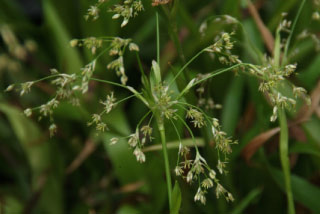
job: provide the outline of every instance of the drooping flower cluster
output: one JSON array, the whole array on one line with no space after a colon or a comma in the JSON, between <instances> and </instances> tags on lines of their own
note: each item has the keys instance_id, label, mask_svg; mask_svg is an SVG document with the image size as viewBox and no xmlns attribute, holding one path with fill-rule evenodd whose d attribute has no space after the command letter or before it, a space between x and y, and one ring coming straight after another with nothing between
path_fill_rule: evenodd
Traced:
<instances>
[{"instance_id":1,"label":"drooping flower cluster","mask_svg":"<svg viewBox=\"0 0 320 214\"><path fill-rule=\"evenodd\" d=\"M179 159L177 165L174 170L176 176L181 176L186 179L187 182L191 184L194 181L198 181L199 186L197 191L194 197L194 201L199 201L203 204L207 203L206 202L206 198L205 194L207 193L208 189L212 188L216 185L215 192L218 199L222 194L226 199L228 201L234 201L232 194L230 193L220 184L218 179L217 179L215 170L211 169L204 158L200 154L197 150L195 160L191 160L187 158L189 154L190 150L188 147L184 146L180 143L178 155L180 159L180 157L184 157L184 161L179 162ZM186 177L185 175L186 172Z\"/></svg>"},{"instance_id":2,"label":"drooping flower cluster","mask_svg":"<svg viewBox=\"0 0 320 214\"><path fill-rule=\"evenodd\" d=\"M205 159L201 156L196 144L195 142L196 155L195 160L189 159L190 153L190 149L185 146L184 147L180 141L177 164L174 171L177 176L181 176L186 179L187 182L191 184L193 180L198 180L199 186L194 198L195 201L199 201L205 205L206 199L205 195L208 189L216 185L216 192L217 198L223 194L227 201L234 201L232 194L225 190L219 182L219 181L216 177L216 172L207 163ZM218 171L222 174L227 172L225 169L227 161L227 155L232 152L231 145L236 143L236 141L232 141L229 137L226 137L226 133L222 131L219 122L216 118L212 118L205 114L203 110L198 107L192 105L187 103L179 102L177 104L183 107L184 105L189 107L186 111L186 118L191 120L195 128L200 128L204 126L211 126L212 134L215 145L218 155L218 162L216 167ZM194 135L191 130L185 122L183 122L186 127L190 133L195 143ZM181 156L185 160L179 161ZM183 119L177 116L182 122Z\"/></svg>"}]
</instances>

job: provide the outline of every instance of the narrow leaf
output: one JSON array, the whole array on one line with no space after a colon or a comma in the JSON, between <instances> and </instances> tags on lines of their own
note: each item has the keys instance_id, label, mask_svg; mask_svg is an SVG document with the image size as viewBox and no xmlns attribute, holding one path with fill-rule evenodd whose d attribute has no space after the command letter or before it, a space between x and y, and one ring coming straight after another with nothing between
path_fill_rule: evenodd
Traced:
<instances>
[{"instance_id":1,"label":"narrow leaf","mask_svg":"<svg viewBox=\"0 0 320 214\"><path fill-rule=\"evenodd\" d=\"M179 184L176 180L172 193L172 201L171 206L172 206L170 210L170 214L178 214L179 212L179 211L181 204L181 191L179 185Z\"/></svg>"}]
</instances>

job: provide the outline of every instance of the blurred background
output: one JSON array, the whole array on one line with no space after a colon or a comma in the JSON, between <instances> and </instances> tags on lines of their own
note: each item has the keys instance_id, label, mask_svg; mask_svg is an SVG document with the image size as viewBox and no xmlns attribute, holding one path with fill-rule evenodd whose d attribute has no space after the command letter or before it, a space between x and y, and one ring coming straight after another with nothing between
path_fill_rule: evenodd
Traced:
<instances>
[{"instance_id":1,"label":"blurred background","mask_svg":"<svg viewBox=\"0 0 320 214\"><path fill-rule=\"evenodd\" d=\"M24 109L40 105L48 101L55 94L55 88L46 81L35 85L30 93L21 97L17 91L3 92L10 84L30 81L50 75L50 67L65 73L76 73L94 58L86 48L70 48L69 41L74 38L84 38L92 36L118 36L132 39L139 46L143 66L147 71L156 57L155 9L151 5L151 0L143 0L145 10L131 20L126 27L120 28L121 21L111 19L113 14L107 12L108 8L119 1L110 0L101 8L100 17L97 21L87 21L83 18L88 8L97 2L92 0L0 0L0 214L24 213L28 214L97 213L137 214L142 213L168 213L167 196L163 161L161 151L146 152L147 161L143 164L137 163L126 142L122 141L113 146L109 146L109 139L114 136L126 136L134 132L136 125L147 110L138 100L131 100L117 107L106 119L110 130L99 136L94 127L86 126L93 113L101 111L102 107L98 102L113 90L117 98L129 95L126 91L102 84L92 83L88 93L80 98L80 107L75 107L66 102L61 103L54 113L55 122L58 127L57 134L50 139L48 128L50 124L49 118L38 121L39 115L35 114L29 119L22 114ZM205 85L207 98L212 98L215 102L223 105L222 110L215 110L209 113L220 119L224 130L240 143L234 146L228 165L228 175L219 179L234 194L235 202L227 203L224 198L217 199L213 190L207 194L207 205L202 205L192 200L198 187L189 185L180 178L172 177L178 180L182 193L181 213L229 213L234 214L249 213L286 213L286 201L283 178L278 152L278 124L270 122L272 108L258 90L259 82L253 78L229 73L216 77ZM292 173L292 186L297 214L320 213L320 109L319 105L320 95L320 38L319 1L310 1L306 3L296 27L290 52L290 62L298 62L298 73L289 80L307 89L314 103L308 108L301 101L295 112L289 112L290 151L290 161ZM235 52L245 62L257 63L255 53L248 42L263 54L268 52L264 37L257 24L257 19L245 0L204 0L200 1L181 1L176 15L170 23L160 9L161 65L163 75L170 74L172 69L180 68L185 59L189 59L204 47L208 46L219 33L235 31L236 47ZM253 4L262 20L273 35L285 11L289 21L294 19L301 1L297 0L255 0ZM188 71L192 75L209 72L221 67L217 59L213 59L208 55L203 55L192 64ZM139 69L134 55L126 53L125 64L130 86L141 88ZM113 59L106 54L97 62L96 77L120 82L115 74L107 70L106 65ZM201 150L209 165L216 166L217 156L211 141L207 139ZM184 58L177 52L169 34L172 26L176 26ZM239 20L243 26L232 22L226 17L216 20L216 15L229 15ZM177 149L170 149L170 160L173 167L177 157ZM170 129L167 134L169 142L177 140L175 132ZM206 28L198 31L202 23L206 23ZM196 132L197 137L202 137L202 132ZM156 138L152 144L161 143Z\"/></svg>"}]
</instances>

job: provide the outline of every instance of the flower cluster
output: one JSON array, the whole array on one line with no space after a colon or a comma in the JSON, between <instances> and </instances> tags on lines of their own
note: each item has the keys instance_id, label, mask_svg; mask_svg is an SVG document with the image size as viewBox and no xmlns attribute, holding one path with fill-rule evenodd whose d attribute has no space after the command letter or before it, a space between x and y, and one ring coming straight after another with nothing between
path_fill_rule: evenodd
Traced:
<instances>
[{"instance_id":1,"label":"flower cluster","mask_svg":"<svg viewBox=\"0 0 320 214\"><path fill-rule=\"evenodd\" d=\"M123 27L127 25L130 19L131 18L137 16L139 12L143 11L144 9L142 2L139 0L125 0L123 4L116 4L108 11L114 13L113 17L111 18L116 19L117 19L121 17L123 18L123 20L121 24L121 27Z\"/></svg>"},{"instance_id":2,"label":"flower cluster","mask_svg":"<svg viewBox=\"0 0 320 214\"><path fill-rule=\"evenodd\" d=\"M285 19L283 21L282 19L282 23L281 21L278 27L280 29L278 30L285 32L290 33L290 29L292 22ZM286 15L285 13L284 16Z\"/></svg>"},{"instance_id":3,"label":"flower cluster","mask_svg":"<svg viewBox=\"0 0 320 214\"><path fill-rule=\"evenodd\" d=\"M102 45L105 40L104 40L100 38L92 37L88 37L90 38L80 39L74 39L70 41L70 46L73 47L80 46L78 47L84 46L90 50L91 50L92 54L95 54L97 49L101 47L102 47Z\"/></svg>"},{"instance_id":4,"label":"flower cluster","mask_svg":"<svg viewBox=\"0 0 320 214\"><path fill-rule=\"evenodd\" d=\"M102 120L101 114L94 114L93 113L91 122L88 122L88 126L90 126L94 124L96 126L96 130L99 131L103 132L108 129L107 124L104 122Z\"/></svg>"},{"instance_id":5,"label":"flower cluster","mask_svg":"<svg viewBox=\"0 0 320 214\"><path fill-rule=\"evenodd\" d=\"M115 37L112 41L110 45L109 55L112 56L117 56L117 59L114 60L110 62L107 66L107 68L111 70L115 70L117 75L121 77L121 82L124 86L128 80L128 78L125 73L124 63L123 60L123 56L125 51L128 46L130 51L139 51L139 48L135 43L131 42L131 39L124 39L117 37Z\"/></svg>"},{"instance_id":6,"label":"flower cluster","mask_svg":"<svg viewBox=\"0 0 320 214\"><path fill-rule=\"evenodd\" d=\"M186 118L191 119L193 124L194 124L195 129L196 128L200 128L206 125L204 116L203 115L201 112L193 108L189 108L189 109L186 114Z\"/></svg>"},{"instance_id":7,"label":"flower cluster","mask_svg":"<svg viewBox=\"0 0 320 214\"><path fill-rule=\"evenodd\" d=\"M87 12L87 14L83 17L87 20L92 19L94 21L98 19L99 17L100 10L99 8L102 4L106 2L106 0L98 0L97 3L91 6L90 7Z\"/></svg>"},{"instance_id":8,"label":"flower cluster","mask_svg":"<svg viewBox=\"0 0 320 214\"><path fill-rule=\"evenodd\" d=\"M194 198L195 201L199 201L205 205L206 199L205 195L208 189L216 185L216 193L218 199L220 195L224 195L227 201L234 201L232 194L225 190L219 182L219 181L216 177L216 171L209 166L206 161L201 155L196 144L195 145L196 152L196 156L194 160L189 160L190 149L184 145L180 142L178 154L177 164L174 171L177 176L181 176L186 179L187 182L191 184L193 180L198 180L199 186ZM237 143L236 141L232 141L229 137L227 137L225 132L222 131L219 122L216 118L212 118L207 115L203 110L198 107L182 102L177 103L182 106L185 105L189 107L186 111L186 118L190 119L193 124L195 128L199 128L210 125L211 127L213 139L215 143L218 155L218 162L216 168L221 174L228 172L225 170L227 161L227 155L232 152L231 145ZM195 143L195 140L192 132L185 122L183 122L186 127L189 131ZM180 157L184 157L184 161L180 161ZM220 154L224 155L223 156L223 162L221 159ZM183 119L179 117L180 121Z\"/></svg>"},{"instance_id":9,"label":"flower cluster","mask_svg":"<svg viewBox=\"0 0 320 214\"><path fill-rule=\"evenodd\" d=\"M97 131L103 132L107 130L108 130L107 124L104 122L102 120L103 115L110 113L111 110L117 105L116 100L112 91L109 96L108 94L105 101L100 101L100 102L104 107L103 111L99 114L94 114L92 115L92 119L89 123L88 121L88 126L95 125ZM111 143L111 144L115 144L118 141L117 138L112 138Z\"/></svg>"},{"instance_id":10,"label":"flower cluster","mask_svg":"<svg viewBox=\"0 0 320 214\"><path fill-rule=\"evenodd\" d=\"M230 193L220 184L218 179L217 179L215 170L211 169L204 158L200 154L197 150L195 160L189 160L187 157L190 151L186 146L184 146L180 143L178 155L184 157L184 161L178 163L174 170L176 176L181 176L186 179L187 182L191 184L194 181L198 180L199 186L197 191L194 197L194 201L199 201L203 204L207 203L205 195L207 192L207 190L216 186L215 191L218 199L221 195L225 196L227 201L232 201L234 200L231 193Z\"/></svg>"},{"instance_id":11,"label":"flower cluster","mask_svg":"<svg viewBox=\"0 0 320 214\"><path fill-rule=\"evenodd\" d=\"M96 60L94 60L88 64L83 68L81 69L82 71L82 81L81 85L79 89L81 90L83 94L87 92L89 88L89 83L90 79L92 76L96 66Z\"/></svg>"},{"instance_id":12,"label":"flower cluster","mask_svg":"<svg viewBox=\"0 0 320 214\"><path fill-rule=\"evenodd\" d=\"M162 117L164 117L168 119L176 119L175 115L174 115L177 110L177 109L172 108L175 103L176 105L177 101L171 100L171 93L172 93L169 89L169 87L162 84L156 85L152 93L155 104L154 107L160 112Z\"/></svg>"},{"instance_id":13,"label":"flower cluster","mask_svg":"<svg viewBox=\"0 0 320 214\"><path fill-rule=\"evenodd\" d=\"M217 41L215 43L207 48L206 47L206 51L210 53L214 53L218 55L219 56L218 58L220 62L221 63L227 65L237 64L241 63L241 61L237 55L235 55L231 54L231 48L232 50L234 46L234 42L232 40L231 42L231 37L234 33L235 32L229 33L225 33L225 32L221 34L221 36L216 37L215 41Z\"/></svg>"},{"instance_id":14,"label":"flower cluster","mask_svg":"<svg viewBox=\"0 0 320 214\"><path fill-rule=\"evenodd\" d=\"M283 81L294 73L296 69L296 64L290 64L280 68L276 66L272 66L271 63L267 66L251 66L250 73L256 75L262 80L259 86L259 90L268 95L268 96L273 107L273 113L270 119L273 123L277 118L277 114L278 108L293 109L296 104L296 100L290 97L288 97L277 91L277 87L279 87ZM308 103L312 102L311 101L304 88L294 86L292 83L290 86L295 99L299 97L303 99Z\"/></svg>"},{"instance_id":15,"label":"flower cluster","mask_svg":"<svg viewBox=\"0 0 320 214\"><path fill-rule=\"evenodd\" d=\"M226 156L232 152L231 145L236 144L237 144L237 141L233 141L230 137L226 137L227 134L221 130L221 127L217 118L212 118L211 127L213 138L216 145L216 148ZM225 170L222 170L223 162L221 162L221 164L218 168L222 175L222 172ZM227 160L226 157L225 160ZM219 164L218 162L218 166L219 166ZM220 162L220 160L218 161Z\"/></svg>"},{"instance_id":16,"label":"flower cluster","mask_svg":"<svg viewBox=\"0 0 320 214\"><path fill-rule=\"evenodd\" d=\"M128 143L131 148L133 148L133 154L135 155L138 162L142 163L146 161L146 159L145 155L142 150L148 138L150 142L152 139L151 134L152 136L152 128L148 125L144 125L140 130L142 137L140 140L139 128L137 126L136 132L130 135L129 138Z\"/></svg>"},{"instance_id":17,"label":"flower cluster","mask_svg":"<svg viewBox=\"0 0 320 214\"><path fill-rule=\"evenodd\" d=\"M80 87L76 85L77 80L77 76L74 74L68 74L60 73L55 69L51 69L51 73L52 75L39 80L26 82L21 84L20 94L21 96L29 93L33 85L40 81L48 79L52 79L51 84L57 87L55 97L50 100L46 103L34 108L28 108L24 110L24 114L29 118L35 110L39 110L39 121L43 117L49 117L51 124L49 128L50 136L53 136L56 132L57 128L52 117L54 109L56 109L59 105L61 100L67 100L77 107L79 104L79 100L77 97L75 92L79 90ZM14 85L12 85L7 88L7 91L13 89Z\"/></svg>"},{"instance_id":18,"label":"flower cluster","mask_svg":"<svg viewBox=\"0 0 320 214\"><path fill-rule=\"evenodd\" d=\"M116 97L115 99L114 94L112 91L110 95L107 95L107 96L105 101L100 101L100 103L104 105L104 112L106 112L108 114L116 105L115 100L116 102Z\"/></svg>"},{"instance_id":19,"label":"flower cluster","mask_svg":"<svg viewBox=\"0 0 320 214\"><path fill-rule=\"evenodd\" d=\"M133 43L131 39L123 39L119 37L104 37L102 38L91 37L83 39L74 39L70 41L70 45L73 47L77 46L81 47L83 46L91 50L92 54L96 53L97 49L102 47L103 43L109 43L108 47L102 52L91 62L85 66L82 70L83 79L81 88L84 94L88 89L88 83L95 69L96 61L105 51L109 50L108 52L110 56L116 56L117 58L112 61L107 65L107 69L116 71L116 74L121 77L121 84L126 85L128 78L125 73L124 63L123 56L127 47L131 51L139 51L139 48L137 44Z\"/></svg>"},{"instance_id":20,"label":"flower cluster","mask_svg":"<svg viewBox=\"0 0 320 214\"><path fill-rule=\"evenodd\" d=\"M89 88L89 83L96 67L96 63L97 59L101 54L98 57L86 65L81 69L82 71L80 75L59 73L56 69L51 69L51 75L47 77L34 81L25 82L21 84L20 94L21 96L29 93L33 85L38 82L49 79L53 79L50 83L57 87L57 88L55 97L47 102L47 103L33 109L27 108L24 112L26 116L30 117L33 111L38 109L41 116L38 119L49 116L52 123L49 128L51 137L56 132L57 128L53 122L52 113L53 115L53 110L57 108L61 100L69 100L73 105L78 106L79 104L79 100L76 95L76 91L81 91L83 94L87 92ZM122 39L118 37L105 39L99 39L92 37L80 40L76 39L71 41L71 46L85 46L91 49L92 53L95 53L97 48L102 46L102 41L110 42L109 53L111 55L117 55L119 58L108 65L108 68L117 70L118 75L121 75L121 81L124 86L127 82L127 78L124 72L123 57L124 51L128 46L130 51L137 51L139 50L138 46L129 39ZM107 125L102 120L102 115L111 111L116 105L114 95L115 94L111 93L105 101L100 101L100 103L104 105L104 111L100 114L93 114L92 119L87 125L91 125L95 124L97 130L102 132L108 129ZM10 91L14 89L16 85L9 85L5 91Z\"/></svg>"}]
</instances>

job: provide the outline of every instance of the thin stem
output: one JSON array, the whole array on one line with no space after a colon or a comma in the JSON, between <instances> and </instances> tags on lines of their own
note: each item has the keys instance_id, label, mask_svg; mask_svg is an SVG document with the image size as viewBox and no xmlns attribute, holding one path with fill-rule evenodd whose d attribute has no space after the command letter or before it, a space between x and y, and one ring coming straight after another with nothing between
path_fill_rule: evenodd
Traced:
<instances>
[{"instance_id":1,"label":"thin stem","mask_svg":"<svg viewBox=\"0 0 320 214\"><path fill-rule=\"evenodd\" d=\"M291 188L290 171L290 167L288 155L288 127L285 113L284 109L279 109L278 111L280 127L280 140L279 145L280 149L279 149L282 168L282 170L284 174L285 185L287 197L288 209L288 214L295 214L295 212L293 196Z\"/></svg>"},{"instance_id":2,"label":"thin stem","mask_svg":"<svg viewBox=\"0 0 320 214\"><path fill-rule=\"evenodd\" d=\"M159 16L157 11L156 13L156 26L157 42L157 62L160 67L160 39L159 24Z\"/></svg>"},{"instance_id":3,"label":"thin stem","mask_svg":"<svg viewBox=\"0 0 320 214\"><path fill-rule=\"evenodd\" d=\"M194 85L196 85L213 77L223 73L234 69L241 66L249 65L251 64L241 63L239 64L237 64L225 69L220 70L211 72L211 74L200 80L194 83Z\"/></svg>"},{"instance_id":4,"label":"thin stem","mask_svg":"<svg viewBox=\"0 0 320 214\"><path fill-rule=\"evenodd\" d=\"M211 74L210 74L204 78L199 80L195 82L190 86L188 90L184 90L180 93L176 99L177 100L178 100L193 87L200 83L204 81L206 81L206 80L218 75L231 70L241 66L245 66L245 65L249 66L251 64L241 63L239 64L237 64L225 69L220 69L216 71L211 72Z\"/></svg>"},{"instance_id":5,"label":"thin stem","mask_svg":"<svg viewBox=\"0 0 320 214\"><path fill-rule=\"evenodd\" d=\"M204 52L205 52L205 49L203 49L194 56L182 67L171 81L169 85L171 85L178 77L187 67L190 63L191 63L199 56Z\"/></svg>"},{"instance_id":6,"label":"thin stem","mask_svg":"<svg viewBox=\"0 0 320 214\"><path fill-rule=\"evenodd\" d=\"M140 126L145 119L152 111L150 109L140 120L137 126L137 128L138 130Z\"/></svg>"},{"instance_id":7,"label":"thin stem","mask_svg":"<svg viewBox=\"0 0 320 214\"><path fill-rule=\"evenodd\" d=\"M170 120L175 130L178 137L178 139L180 143L181 144L182 144L180 135L176 126L172 120L171 118ZM177 167L180 161L180 156L178 153L177 164L176 163Z\"/></svg>"},{"instance_id":8,"label":"thin stem","mask_svg":"<svg viewBox=\"0 0 320 214\"><path fill-rule=\"evenodd\" d=\"M138 52L136 52L136 57L138 62L140 73L141 71L142 78L142 82L145 87L145 88L149 89L150 88L147 76L146 75L143 68L140 57Z\"/></svg>"},{"instance_id":9,"label":"thin stem","mask_svg":"<svg viewBox=\"0 0 320 214\"><path fill-rule=\"evenodd\" d=\"M106 48L98 54L94 60L93 61L97 60L99 58L104 54L111 49L111 47L107 47L109 48Z\"/></svg>"},{"instance_id":10,"label":"thin stem","mask_svg":"<svg viewBox=\"0 0 320 214\"><path fill-rule=\"evenodd\" d=\"M40 79L33 81L34 84L45 80L57 77L62 76L63 76L63 75L59 73L60 74L54 74Z\"/></svg>"},{"instance_id":11,"label":"thin stem","mask_svg":"<svg viewBox=\"0 0 320 214\"><path fill-rule=\"evenodd\" d=\"M171 210L171 200L172 190L171 177L169 161L167 146L166 141L165 131L163 118L162 118L159 116L157 116L157 122L160 134L162 144L162 148L165 165L165 169L167 186L169 206Z\"/></svg>"},{"instance_id":12,"label":"thin stem","mask_svg":"<svg viewBox=\"0 0 320 214\"><path fill-rule=\"evenodd\" d=\"M99 82L105 83L116 86L124 88L129 90L127 87L127 86L117 83L110 81L100 79L94 78L88 78L91 80Z\"/></svg>"},{"instance_id":13,"label":"thin stem","mask_svg":"<svg viewBox=\"0 0 320 214\"><path fill-rule=\"evenodd\" d=\"M307 0L303 0L300 6L297 14L293 23L290 34L288 38L285 46L283 58L282 63L283 65L287 63L287 55L290 44L296 24L300 16L302 10L306 1Z\"/></svg>"},{"instance_id":14,"label":"thin stem","mask_svg":"<svg viewBox=\"0 0 320 214\"><path fill-rule=\"evenodd\" d=\"M131 95L116 102L115 105L117 105L133 97L137 97L136 96L134 93L133 95Z\"/></svg>"},{"instance_id":15,"label":"thin stem","mask_svg":"<svg viewBox=\"0 0 320 214\"><path fill-rule=\"evenodd\" d=\"M195 138L191 129L183 119L177 114L175 114L178 118L183 124L187 129L191 136L193 140L193 142L195 146L196 152L199 153L198 147L196 143Z\"/></svg>"},{"instance_id":16,"label":"thin stem","mask_svg":"<svg viewBox=\"0 0 320 214\"><path fill-rule=\"evenodd\" d=\"M140 57L138 52L136 52L136 56L138 63L140 71L143 76L145 76L145 74L141 61Z\"/></svg>"}]
</instances>

